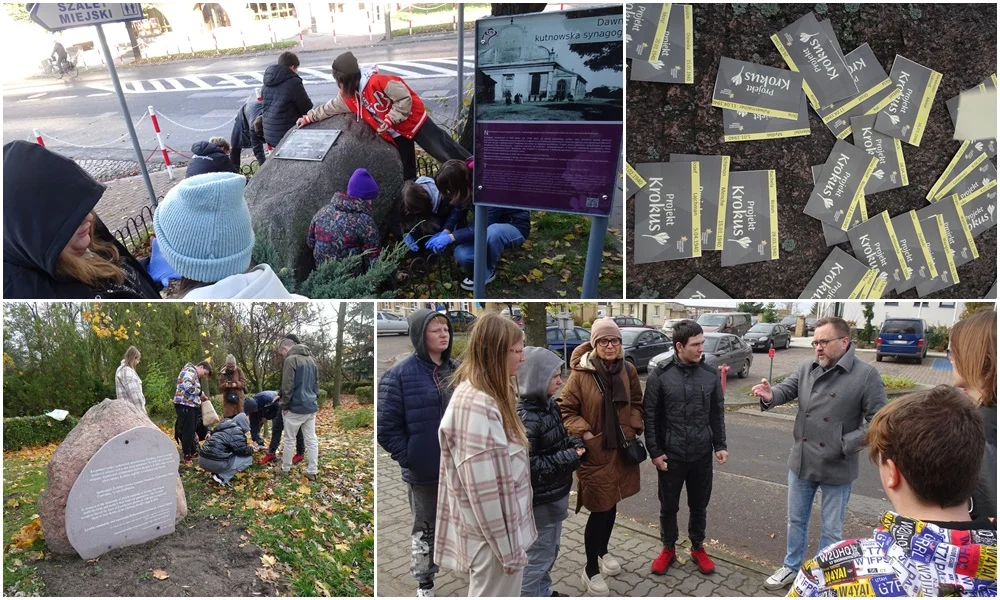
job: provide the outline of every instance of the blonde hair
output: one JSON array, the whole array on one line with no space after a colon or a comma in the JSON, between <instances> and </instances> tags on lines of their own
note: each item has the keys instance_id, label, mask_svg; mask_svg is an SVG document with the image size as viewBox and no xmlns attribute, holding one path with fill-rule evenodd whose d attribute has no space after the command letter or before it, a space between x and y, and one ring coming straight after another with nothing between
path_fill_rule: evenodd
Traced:
<instances>
[{"instance_id":1,"label":"blonde hair","mask_svg":"<svg viewBox=\"0 0 1000 600\"><path fill-rule=\"evenodd\" d=\"M510 376L507 372L508 355L510 347L523 340L523 333L515 322L494 312L490 312L479 317L472 326L463 359L454 376L456 382L467 381L475 388L486 393L496 401L499 407L504 429L508 439L522 445L528 445L524 426L516 411L517 399L517 386L516 377Z\"/></svg>"},{"instance_id":2,"label":"blonde hair","mask_svg":"<svg viewBox=\"0 0 1000 600\"><path fill-rule=\"evenodd\" d=\"M213 144L219 147L223 152L228 153L231 151L231 147L229 143L225 138L219 136L215 136L208 139L209 143Z\"/></svg>"},{"instance_id":3,"label":"blonde hair","mask_svg":"<svg viewBox=\"0 0 1000 600\"><path fill-rule=\"evenodd\" d=\"M140 351L134 346L129 346L125 353L123 357L125 364L133 369L140 358Z\"/></svg>"},{"instance_id":4,"label":"blonde hair","mask_svg":"<svg viewBox=\"0 0 1000 600\"><path fill-rule=\"evenodd\" d=\"M56 273L68 277L92 287L96 287L100 282L109 280L121 285L125 280L125 273L119 265L120 259L120 254L114 243L99 239L96 235L96 217L90 232L91 240L86 252L81 256L75 254L65 247L60 254L56 264Z\"/></svg>"},{"instance_id":5,"label":"blonde hair","mask_svg":"<svg viewBox=\"0 0 1000 600\"><path fill-rule=\"evenodd\" d=\"M950 351L955 369L969 387L978 392L979 397L975 401L978 406L995 406L997 393L996 380L997 315L995 311L984 309L956 323L952 329Z\"/></svg>"}]
</instances>

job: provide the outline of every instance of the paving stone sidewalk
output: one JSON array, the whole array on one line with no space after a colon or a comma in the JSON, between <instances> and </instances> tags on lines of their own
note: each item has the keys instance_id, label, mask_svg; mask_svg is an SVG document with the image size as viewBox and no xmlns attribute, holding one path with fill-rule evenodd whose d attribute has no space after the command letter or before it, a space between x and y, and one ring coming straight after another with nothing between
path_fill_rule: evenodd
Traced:
<instances>
[{"instance_id":1,"label":"paving stone sidewalk","mask_svg":"<svg viewBox=\"0 0 1000 600\"><path fill-rule=\"evenodd\" d=\"M700 574L690 560L687 547L678 549L685 564L673 566L664 576L650 574L650 564L661 548L657 530L628 521L619 515L610 546L611 552L622 563L623 573L606 579L613 596L653 597L668 596L767 596L782 595L764 589L762 583L770 572L757 565L725 555L706 547L716 564L716 572L708 576ZM401 481L398 464L379 448L377 460L377 568L376 591L379 596L416 596L416 583L409 574L411 516L407 500L406 485ZM585 562L583 535L587 517L586 510L571 515L564 523L560 554L552 571L553 589L571 596L585 595L580 573ZM467 593L468 581L466 575L443 569L436 577L436 596L463 596Z\"/></svg>"},{"instance_id":2,"label":"paving stone sidewalk","mask_svg":"<svg viewBox=\"0 0 1000 600\"><path fill-rule=\"evenodd\" d=\"M133 176L106 182L107 189L97 204L96 211L99 217L112 232L125 226L127 219L137 217L145 206L152 208L145 184L141 176ZM183 180L185 168L173 168L174 179L170 180L166 171L149 173L156 195L161 198L175 185Z\"/></svg>"}]
</instances>

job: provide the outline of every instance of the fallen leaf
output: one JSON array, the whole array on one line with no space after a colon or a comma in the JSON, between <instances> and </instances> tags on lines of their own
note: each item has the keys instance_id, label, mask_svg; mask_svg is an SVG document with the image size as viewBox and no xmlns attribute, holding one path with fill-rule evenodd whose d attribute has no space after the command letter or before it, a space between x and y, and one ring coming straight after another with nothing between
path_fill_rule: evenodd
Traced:
<instances>
[{"instance_id":1,"label":"fallen leaf","mask_svg":"<svg viewBox=\"0 0 1000 600\"><path fill-rule=\"evenodd\" d=\"M273 566L277 563L277 559L273 556L267 555L265 554L260 557L261 561L265 567L269 567Z\"/></svg>"},{"instance_id":2,"label":"fallen leaf","mask_svg":"<svg viewBox=\"0 0 1000 600\"><path fill-rule=\"evenodd\" d=\"M560 297L565 297L567 294L567 292L562 290L558 290L557 292Z\"/></svg>"},{"instance_id":3,"label":"fallen leaf","mask_svg":"<svg viewBox=\"0 0 1000 600\"><path fill-rule=\"evenodd\" d=\"M550 266L554 264L554 263L553 259L549 258L543 258L539 261L543 264L550 265Z\"/></svg>"},{"instance_id":4,"label":"fallen leaf","mask_svg":"<svg viewBox=\"0 0 1000 600\"><path fill-rule=\"evenodd\" d=\"M300 485L297 489L297 493L304 495L310 495L311 493L311 488L310 488L306 485Z\"/></svg>"},{"instance_id":5,"label":"fallen leaf","mask_svg":"<svg viewBox=\"0 0 1000 600\"><path fill-rule=\"evenodd\" d=\"M321 595L325 597L332 597L331 591L322 581L316 580L315 583L322 593Z\"/></svg>"},{"instance_id":6,"label":"fallen leaf","mask_svg":"<svg viewBox=\"0 0 1000 600\"><path fill-rule=\"evenodd\" d=\"M531 270L531 275L535 277L536 278L542 278L545 274L540 270L536 268Z\"/></svg>"},{"instance_id":7,"label":"fallen leaf","mask_svg":"<svg viewBox=\"0 0 1000 600\"><path fill-rule=\"evenodd\" d=\"M17 547L22 549L26 549L32 545L41 535L40 519L36 516L30 523L22 527L12 539L12 543Z\"/></svg>"},{"instance_id":8,"label":"fallen leaf","mask_svg":"<svg viewBox=\"0 0 1000 600\"><path fill-rule=\"evenodd\" d=\"M571 241L574 240L576 236L573 234L568 234L563 238L567 241Z\"/></svg>"},{"instance_id":9,"label":"fallen leaf","mask_svg":"<svg viewBox=\"0 0 1000 600\"><path fill-rule=\"evenodd\" d=\"M770 538L773 539L775 538L775 534L773 532L771 535L770 533Z\"/></svg>"},{"instance_id":10,"label":"fallen leaf","mask_svg":"<svg viewBox=\"0 0 1000 600\"><path fill-rule=\"evenodd\" d=\"M334 545L334 547L336 551L342 552L346 552L350 549L350 545L343 543L339 543Z\"/></svg>"},{"instance_id":11,"label":"fallen leaf","mask_svg":"<svg viewBox=\"0 0 1000 600\"><path fill-rule=\"evenodd\" d=\"M159 580L164 580L170 577L167 571L162 569L155 569L151 572L153 577Z\"/></svg>"},{"instance_id":12,"label":"fallen leaf","mask_svg":"<svg viewBox=\"0 0 1000 600\"><path fill-rule=\"evenodd\" d=\"M264 567L260 567L262 568L257 568L255 572L258 578L266 582L273 582L278 580L280 576L277 572L270 568Z\"/></svg>"}]
</instances>

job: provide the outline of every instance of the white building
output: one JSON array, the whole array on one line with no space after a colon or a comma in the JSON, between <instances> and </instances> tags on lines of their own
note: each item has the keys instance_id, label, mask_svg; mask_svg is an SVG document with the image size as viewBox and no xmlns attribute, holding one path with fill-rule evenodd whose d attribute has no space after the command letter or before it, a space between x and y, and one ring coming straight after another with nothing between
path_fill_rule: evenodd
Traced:
<instances>
[{"instance_id":1,"label":"white building","mask_svg":"<svg viewBox=\"0 0 1000 600\"><path fill-rule=\"evenodd\" d=\"M587 80L560 65L555 50L531 43L527 29L518 25L500 26L490 43L491 47L479 56L479 66L483 79L477 82L477 97L482 102L504 102L506 98L515 99L518 95L521 102L532 102L550 100L568 100L571 96L577 100L583 99L587 92Z\"/></svg>"},{"instance_id":2,"label":"white building","mask_svg":"<svg viewBox=\"0 0 1000 600\"><path fill-rule=\"evenodd\" d=\"M948 301L901 301L892 301L874 302L874 312L873 325L879 328L887 318L919 318L924 319L928 326L942 325L950 327L958 320L964 308L964 302ZM863 314L864 303L858 302L844 302L843 318L848 321L854 321L857 327L862 328L865 324L865 318Z\"/></svg>"}]
</instances>

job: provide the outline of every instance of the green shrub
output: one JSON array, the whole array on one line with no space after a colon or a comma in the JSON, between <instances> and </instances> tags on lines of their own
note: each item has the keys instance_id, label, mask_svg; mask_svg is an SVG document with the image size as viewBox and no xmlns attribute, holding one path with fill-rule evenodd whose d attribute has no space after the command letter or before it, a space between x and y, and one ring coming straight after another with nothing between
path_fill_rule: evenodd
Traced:
<instances>
[{"instance_id":1,"label":"green shrub","mask_svg":"<svg viewBox=\"0 0 1000 600\"><path fill-rule=\"evenodd\" d=\"M451 357L457 359L461 357L467 347L468 341L466 337L457 337L453 339L452 344Z\"/></svg>"},{"instance_id":2,"label":"green shrub","mask_svg":"<svg viewBox=\"0 0 1000 600\"><path fill-rule=\"evenodd\" d=\"M45 415L35 416L4 418L4 426L3 447L5 451L40 445L63 440L79 421L71 415L67 416L64 421L57 421Z\"/></svg>"},{"instance_id":3,"label":"green shrub","mask_svg":"<svg viewBox=\"0 0 1000 600\"><path fill-rule=\"evenodd\" d=\"M325 406L329 399L329 395L327 390L323 388L319 388L318 391L317 403L320 408Z\"/></svg>"},{"instance_id":4,"label":"green shrub","mask_svg":"<svg viewBox=\"0 0 1000 600\"><path fill-rule=\"evenodd\" d=\"M883 374L881 377L885 388L890 390L895 389L907 389L915 386L915 383L909 379L888 374Z\"/></svg>"},{"instance_id":5,"label":"green shrub","mask_svg":"<svg viewBox=\"0 0 1000 600\"><path fill-rule=\"evenodd\" d=\"M361 409L346 410L339 413L338 418L338 423L341 429L348 430L358 429L372 426L374 422L374 414L371 408L359 408Z\"/></svg>"},{"instance_id":6,"label":"green shrub","mask_svg":"<svg viewBox=\"0 0 1000 600\"><path fill-rule=\"evenodd\" d=\"M947 326L940 325L938 326L932 326L928 327L925 333L925 342L928 348L932 350L942 351L947 348L949 342L950 330Z\"/></svg>"},{"instance_id":7,"label":"green shrub","mask_svg":"<svg viewBox=\"0 0 1000 600\"><path fill-rule=\"evenodd\" d=\"M143 390L146 401L147 412L152 419L165 418L175 415L175 410L173 404L173 397L176 390L176 376L169 376L160 364L152 362L147 369L146 375L143 381Z\"/></svg>"},{"instance_id":8,"label":"green shrub","mask_svg":"<svg viewBox=\"0 0 1000 600\"><path fill-rule=\"evenodd\" d=\"M582 323L581 326L582 327L586 329L590 329L592 325L593 324L589 321L586 321Z\"/></svg>"},{"instance_id":9,"label":"green shrub","mask_svg":"<svg viewBox=\"0 0 1000 600\"><path fill-rule=\"evenodd\" d=\"M357 397L362 404L372 404L374 400L373 389L372 385L366 385L364 386L359 386L354 392Z\"/></svg>"}]
</instances>

